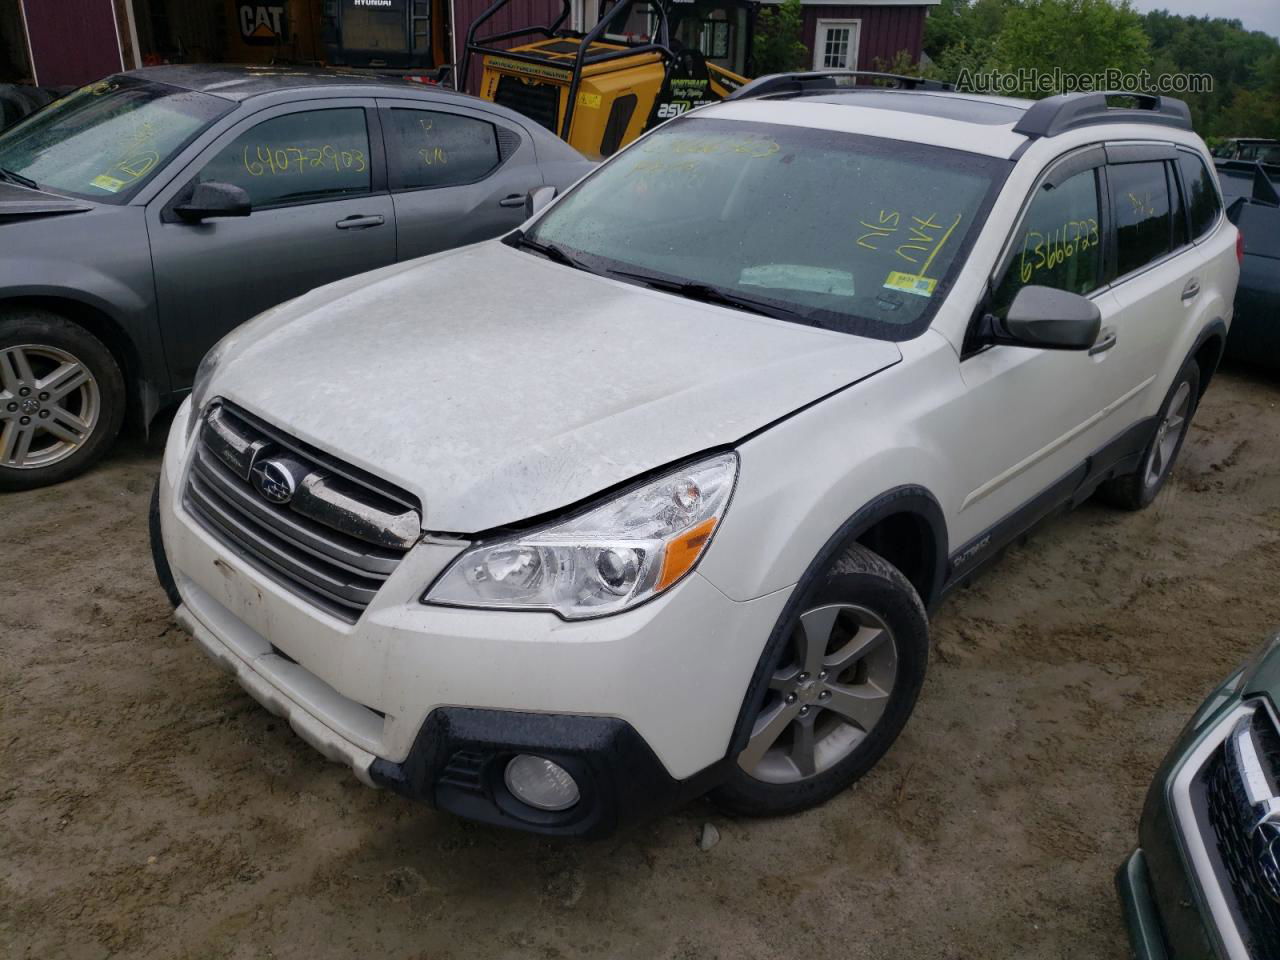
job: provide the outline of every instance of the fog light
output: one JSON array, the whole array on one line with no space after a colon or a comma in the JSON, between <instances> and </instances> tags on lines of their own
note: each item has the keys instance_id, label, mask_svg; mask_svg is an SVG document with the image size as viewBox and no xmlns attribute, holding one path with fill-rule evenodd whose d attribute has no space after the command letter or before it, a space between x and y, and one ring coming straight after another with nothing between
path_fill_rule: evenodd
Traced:
<instances>
[{"instance_id":1,"label":"fog light","mask_svg":"<svg viewBox=\"0 0 1280 960\"><path fill-rule=\"evenodd\" d=\"M515 797L528 805L544 811L560 811L568 809L578 802L580 796L579 789L573 777L559 765L545 758L524 754L514 757L506 766L504 778L507 787Z\"/></svg>"}]
</instances>

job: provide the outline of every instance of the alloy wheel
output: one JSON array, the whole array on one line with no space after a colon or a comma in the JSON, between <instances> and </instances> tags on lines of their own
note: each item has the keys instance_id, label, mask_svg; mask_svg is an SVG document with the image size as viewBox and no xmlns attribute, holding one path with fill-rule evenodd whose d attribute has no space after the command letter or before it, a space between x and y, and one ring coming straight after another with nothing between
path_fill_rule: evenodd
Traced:
<instances>
[{"instance_id":1,"label":"alloy wheel","mask_svg":"<svg viewBox=\"0 0 1280 960\"><path fill-rule=\"evenodd\" d=\"M783 661L770 680L765 702L755 721L747 746L737 760L744 771L755 779L775 783L790 783L816 776L849 756L872 730L887 708L899 665L894 635L882 618L865 607L846 603L820 605L802 613L794 626Z\"/></svg>"},{"instance_id":2,"label":"alloy wheel","mask_svg":"<svg viewBox=\"0 0 1280 960\"><path fill-rule=\"evenodd\" d=\"M101 392L97 381L84 363L68 352L48 345L21 344L0 349L0 467L27 469L47 467L67 459L84 445L92 434L101 414Z\"/></svg>"},{"instance_id":3,"label":"alloy wheel","mask_svg":"<svg viewBox=\"0 0 1280 960\"><path fill-rule=\"evenodd\" d=\"M1148 458L1145 474L1145 481L1148 486L1155 485L1170 468L1180 440L1186 428L1188 415L1190 410L1192 388L1189 382L1183 381L1170 399L1157 430L1153 446Z\"/></svg>"}]
</instances>

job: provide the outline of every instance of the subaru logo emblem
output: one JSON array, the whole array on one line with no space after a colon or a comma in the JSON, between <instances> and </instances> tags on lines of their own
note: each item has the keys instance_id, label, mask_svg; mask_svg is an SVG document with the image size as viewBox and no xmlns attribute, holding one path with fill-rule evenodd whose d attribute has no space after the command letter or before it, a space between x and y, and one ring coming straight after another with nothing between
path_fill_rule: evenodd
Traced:
<instances>
[{"instance_id":1,"label":"subaru logo emblem","mask_svg":"<svg viewBox=\"0 0 1280 960\"><path fill-rule=\"evenodd\" d=\"M296 491L296 481L286 465L276 460L268 460L255 471L256 486L260 494L267 500L276 504L284 504L290 502Z\"/></svg>"},{"instance_id":2,"label":"subaru logo emblem","mask_svg":"<svg viewBox=\"0 0 1280 960\"><path fill-rule=\"evenodd\" d=\"M1264 820L1256 829L1254 837L1255 871L1261 887L1273 901L1280 902L1280 824L1274 820Z\"/></svg>"}]
</instances>

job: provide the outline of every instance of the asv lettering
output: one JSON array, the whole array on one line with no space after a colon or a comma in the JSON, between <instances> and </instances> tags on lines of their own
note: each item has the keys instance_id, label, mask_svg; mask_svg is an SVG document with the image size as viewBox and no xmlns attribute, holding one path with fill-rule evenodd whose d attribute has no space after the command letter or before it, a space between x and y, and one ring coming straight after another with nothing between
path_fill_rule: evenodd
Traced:
<instances>
[{"instance_id":1,"label":"asv lettering","mask_svg":"<svg viewBox=\"0 0 1280 960\"><path fill-rule=\"evenodd\" d=\"M657 119L669 119L679 116L690 109L690 103L686 101L675 101L659 105L657 113Z\"/></svg>"}]
</instances>

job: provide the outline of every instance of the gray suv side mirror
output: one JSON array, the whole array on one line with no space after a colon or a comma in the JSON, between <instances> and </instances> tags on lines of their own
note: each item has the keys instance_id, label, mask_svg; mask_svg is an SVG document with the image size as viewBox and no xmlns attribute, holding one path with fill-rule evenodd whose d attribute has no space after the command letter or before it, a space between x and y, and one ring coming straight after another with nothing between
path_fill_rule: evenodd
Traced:
<instances>
[{"instance_id":1,"label":"gray suv side mirror","mask_svg":"<svg viewBox=\"0 0 1280 960\"><path fill-rule=\"evenodd\" d=\"M549 205L556 195L556 188L549 186L542 186L530 190L526 197L525 204L526 217L531 217Z\"/></svg>"},{"instance_id":2,"label":"gray suv side mirror","mask_svg":"<svg viewBox=\"0 0 1280 960\"><path fill-rule=\"evenodd\" d=\"M1017 292L1003 320L989 315L984 324L987 328L985 338L988 342L1045 349L1084 350L1095 345L1101 326L1101 314L1096 304L1083 296L1054 288L1029 284Z\"/></svg>"},{"instance_id":3,"label":"gray suv side mirror","mask_svg":"<svg viewBox=\"0 0 1280 960\"><path fill-rule=\"evenodd\" d=\"M199 182L194 187L191 197L185 202L174 207L173 211L184 220L190 222L199 222L210 217L241 217L250 215L252 207L250 199L246 191L237 185L215 181Z\"/></svg>"}]
</instances>

